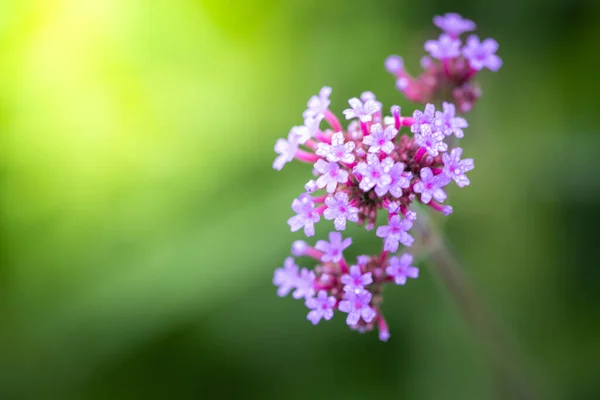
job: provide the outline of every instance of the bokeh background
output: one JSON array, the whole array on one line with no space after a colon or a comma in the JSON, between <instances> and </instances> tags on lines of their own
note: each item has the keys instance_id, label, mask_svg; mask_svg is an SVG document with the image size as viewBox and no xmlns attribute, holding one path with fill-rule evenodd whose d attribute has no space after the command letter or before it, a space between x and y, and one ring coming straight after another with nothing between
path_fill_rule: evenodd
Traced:
<instances>
[{"instance_id":1,"label":"bokeh background","mask_svg":"<svg viewBox=\"0 0 600 400\"><path fill-rule=\"evenodd\" d=\"M271 282L273 271L287 256L291 242L303 235L288 232L289 205L307 179L307 165L291 164L277 174L271 167L274 141L299 123L307 99L324 85L333 86L332 110L340 114L349 98L371 89L384 104L414 109L396 90L382 63L388 54L403 54L409 70L416 72L424 41L439 34L430 21L433 15L455 10L477 21L479 36L497 38L504 64L499 73L482 72L483 97L469 117L470 127L461 145L477 161L470 188L450 193L455 211L443 228L462 268L518 352L524 380L538 387L541 399L600 399L600 277L597 222L600 216L600 182L595 154L600 144L598 102L599 84L600 2L593 0L418 1L278 0L3 0L0 11L0 399L163 399L167 398L332 399L400 398L407 399L458 399L517 398L499 389L490 358L447 291L423 261L420 279L386 291L384 309L393 335L386 345L373 333L362 335L348 330L341 316L313 328L300 301L277 297ZM369 234L353 227L354 242L349 256L370 252L378 242ZM316 237L323 237L330 225L323 223Z\"/></svg>"}]
</instances>

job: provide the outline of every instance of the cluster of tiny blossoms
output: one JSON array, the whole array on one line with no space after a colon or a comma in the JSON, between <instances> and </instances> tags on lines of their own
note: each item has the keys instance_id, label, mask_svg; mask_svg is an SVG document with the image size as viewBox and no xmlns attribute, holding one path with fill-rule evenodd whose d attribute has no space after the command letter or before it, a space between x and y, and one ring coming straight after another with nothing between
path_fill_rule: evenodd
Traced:
<instances>
[{"instance_id":1,"label":"cluster of tiny blossoms","mask_svg":"<svg viewBox=\"0 0 600 400\"><path fill-rule=\"evenodd\" d=\"M407 278L418 278L419 269L412 265L414 256L398 250L400 246L409 247L415 242L410 232L417 215L410 205L419 202L447 216L452 213L452 207L443 203L448 198L444 188L453 182L460 188L471 184L466 173L474 168L473 159L463 157L461 147L452 147L457 138L462 138L468 125L465 119L456 115L455 105L445 102L438 111L433 104L426 104L423 110L415 110L411 116L402 116L400 107L395 105L390 108L390 115L385 116L382 105L371 92L364 92L360 97L348 100L350 107L342 112L349 124L344 128L336 115L329 109L331 88L324 86L317 95L311 97L303 114L304 125L292 127L286 139L276 140L275 151L278 155L272 165L277 171L293 160L313 164L313 178L305 184L303 193L291 203L295 215L287 220L292 232L302 230L307 237L314 236L314 225L323 219L332 221L335 231L329 232L329 241L319 240L313 247L304 241L296 241L292 246L292 254L275 273L273 280L279 296L285 296L291 292L294 299L303 299L308 309L307 319L315 324L332 318L335 310L347 314L346 322L351 328L362 332L371 330L377 325L380 339L386 342L391 334L381 311L383 284L405 285ZM352 244L352 239L342 237L348 221L365 226L383 240L382 251L377 254L357 256L356 262L348 262L342 253ZM318 261L314 270L299 267L293 257L308 257ZM376 226L379 211L387 215L387 224ZM436 21L452 21L453 13L436 19ZM446 31L453 24L446 22ZM455 21L469 22L458 17Z\"/></svg>"},{"instance_id":2,"label":"cluster of tiny blossoms","mask_svg":"<svg viewBox=\"0 0 600 400\"><path fill-rule=\"evenodd\" d=\"M421 59L421 66L424 71L416 78L411 77L406 71L401 57L394 55L387 58L385 64L388 71L396 76L396 86L408 99L420 103L427 103L439 98L451 98L461 112L466 112L470 111L474 103L481 95L481 90L473 81L478 71L486 68L492 71L496 71L502 66L502 60L495 54L498 48L498 43L493 39L489 38L481 41L477 35L468 36L463 46L459 36L466 32L473 31L476 27L475 23L454 13L448 13L443 16L436 16L433 20L434 24L443 31L437 40L427 40L424 47L429 54Z\"/></svg>"}]
</instances>

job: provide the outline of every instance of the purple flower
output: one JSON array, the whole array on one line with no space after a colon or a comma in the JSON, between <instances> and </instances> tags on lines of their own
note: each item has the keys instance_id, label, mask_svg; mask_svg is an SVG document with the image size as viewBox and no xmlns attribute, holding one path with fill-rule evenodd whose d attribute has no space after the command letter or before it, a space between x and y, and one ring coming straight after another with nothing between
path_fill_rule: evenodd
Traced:
<instances>
[{"instance_id":1,"label":"purple flower","mask_svg":"<svg viewBox=\"0 0 600 400\"><path fill-rule=\"evenodd\" d=\"M308 138L307 140L314 137L319 130L321 119L315 118L305 118L304 121L304 128L306 129L305 134ZM301 142L302 145L306 142Z\"/></svg>"},{"instance_id":2,"label":"purple flower","mask_svg":"<svg viewBox=\"0 0 600 400\"><path fill-rule=\"evenodd\" d=\"M430 125L434 124L435 118L435 105L428 103L425 107L424 111L416 110L413 113L414 122L411 126L411 132L416 134L421 132L422 127L425 125Z\"/></svg>"},{"instance_id":3,"label":"purple flower","mask_svg":"<svg viewBox=\"0 0 600 400\"><path fill-rule=\"evenodd\" d=\"M314 248L323 252L321 259L321 261L326 262L330 262L338 263L342 258L343 254L343 250L350 246L352 243L352 238L347 238L342 241L342 234L338 232L329 232L329 242L322 240L318 240Z\"/></svg>"},{"instance_id":4,"label":"purple flower","mask_svg":"<svg viewBox=\"0 0 600 400\"><path fill-rule=\"evenodd\" d=\"M308 298L314 295L314 282L316 278L315 273L303 267L295 283L296 290L291 294L294 299Z\"/></svg>"},{"instance_id":5,"label":"purple flower","mask_svg":"<svg viewBox=\"0 0 600 400\"><path fill-rule=\"evenodd\" d=\"M298 143L300 144L304 144L305 143L314 136L314 132L309 131L307 127L303 125L304 126L295 126L291 128L289 135L291 136L293 135Z\"/></svg>"},{"instance_id":6,"label":"purple flower","mask_svg":"<svg viewBox=\"0 0 600 400\"><path fill-rule=\"evenodd\" d=\"M277 268L274 273L273 284L278 286L277 295L283 297L287 295L290 291L296 287L296 283L299 278L298 272L299 268L295 263L293 257L287 257L284 262L283 268Z\"/></svg>"},{"instance_id":7,"label":"purple flower","mask_svg":"<svg viewBox=\"0 0 600 400\"><path fill-rule=\"evenodd\" d=\"M387 190L388 185L391 183L391 178L388 173L393 165L393 161L389 156L381 162L376 154L367 154L367 162L361 162L354 168L353 172L356 176L357 173L361 175L362 179L359 186L364 192L371 190L375 186L379 187L379 191Z\"/></svg>"},{"instance_id":8,"label":"purple flower","mask_svg":"<svg viewBox=\"0 0 600 400\"><path fill-rule=\"evenodd\" d=\"M327 291L320 290L317 297L311 297L307 299L305 303L308 308L312 310L308 313L307 318L310 321L315 325L322 319L329 320L333 317L334 313L334 308L336 304L336 298L332 296L327 297Z\"/></svg>"},{"instance_id":9,"label":"purple flower","mask_svg":"<svg viewBox=\"0 0 600 400\"><path fill-rule=\"evenodd\" d=\"M372 119L372 115L380 110L380 106L377 102L372 100L367 100L363 105L363 102L357 98L353 98L348 101L351 108L344 110L343 112L346 118L346 119L359 118L361 122L370 122Z\"/></svg>"},{"instance_id":10,"label":"purple flower","mask_svg":"<svg viewBox=\"0 0 600 400\"><path fill-rule=\"evenodd\" d=\"M316 183L319 188L326 187L327 193L333 193L337 187L337 183L346 183L348 180L348 172L340 168L336 162L329 162L319 159L315 164L315 169L322 175L317 179Z\"/></svg>"},{"instance_id":11,"label":"purple flower","mask_svg":"<svg viewBox=\"0 0 600 400\"><path fill-rule=\"evenodd\" d=\"M462 148L457 147L457 148L452 149L450 153L446 153L442 155L442 160L444 164L443 173L453 179L460 188L470 184L470 179L464 174L474 168L474 164L473 159L460 159L463 151Z\"/></svg>"},{"instance_id":12,"label":"purple flower","mask_svg":"<svg viewBox=\"0 0 600 400\"><path fill-rule=\"evenodd\" d=\"M462 138L464 135L462 128L468 128L468 123L464 118L460 117L456 117L455 108L454 104L445 102L443 102L443 112L437 111L435 121L435 129L441 131L445 136L449 136L453 134L458 138Z\"/></svg>"},{"instance_id":13,"label":"purple flower","mask_svg":"<svg viewBox=\"0 0 600 400\"><path fill-rule=\"evenodd\" d=\"M367 103L365 102L370 101L376 102L375 103L379 110L383 109L382 108L382 103L377 101L376 98L375 94L369 91L366 91L361 94L360 99L363 103Z\"/></svg>"},{"instance_id":14,"label":"purple flower","mask_svg":"<svg viewBox=\"0 0 600 400\"><path fill-rule=\"evenodd\" d=\"M344 192L339 192L332 196L328 196L325 200L326 208L323 215L326 220L334 220L334 225L336 230L345 230L347 220L353 222L358 222L358 208L350 205L348 194Z\"/></svg>"},{"instance_id":15,"label":"purple flower","mask_svg":"<svg viewBox=\"0 0 600 400\"><path fill-rule=\"evenodd\" d=\"M403 71L404 70L404 66L402 57L396 55L392 55L388 57L387 57L385 61L385 67L387 71L393 74L397 74Z\"/></svg>"},{"instance_id":16,"label":"purple flower","mask_svg":"<svg viewBox=\"0 0 600 400\"><path fill-rule=\"evenodd\" d=\"M315 205L311 197L306 193L299 196L299 198L293 200L292 205L292 209L298 214L288 219L288 223L290 226L292 232L298 231L300 228L304 227L304 232L306 236L314 236L314 224L320 221L320 216L315 209Z\"/></svg>"},{"instance_id":17,"label":"purple flower","mask_svg":"<svg viewBox=\"0 0 600 400\"><path fill-rule=\"evenodd\" d=\"M363 138L363 143L370 146L369 152L373 153L377 152L382 151L387 154L391 154L395 147L394 143L392 141L396 136L398 132L394 126L387 126L384 131L380 123L378 123L371 126L370 131L370 135Z\"/></svg>"},{"instance_id":18,"label":"purple flower","mask_svg":"<svg viewBox=\"0 0 600 400\"><path fill-rule=\"evenodd\" d=\"M421 132L414 135L415 143L419 146L424 147L427 151L427 153L433 157L436 157L440 152L444 152L448 149L448 145L444 141L445 137L443 133L438 131L434 131L430 125L422 125L420 130Z\"/></svg>"},{"instance_id":19,"label":"purple flower","mask_svg":"<svg viewBox=\"0 0 600 400\"><path fill-rule=\"evenodd\" d=\"M350 267L350 274L345 274L340 278L341 283L345 285L343 289L345 292L352 291L358 293L364 290L364 286L371 284L373 281L371 272L369 272L362 274L359 265L354 265Z\"/></svg>"},{"instance_id":20,"label":"purple flower","mask_svg":"<svg viewBox=\"0 0 600 400\"><path fill-rule=\"evenodd\" d=\"M440 60L450 58L454 58L460 56L460 48L461 44L460 40L454 38L447 34L440 34L438 41L430 40L426 41L424 46L425 50L429 52L432 57Z\"/></svg>"},{"instance_id":21,"label":"purple flower","mask_svg":"<svg viewBox=\"0 0 600 400\"><path fill-rule=\"evenodd\" d=\"M421 202L428 204L432 198L439 202L443 202L447 197L447 195L442 188L450 183L451 178L443 172L435 176L429 167L421 168L420 175L421 180L414 185L413 189L415 193L421 193Z\"/></svg>"},{"instance_id":22,"label":"purple flower","mask_svg":"<svg viewBox=\"0 0 600 400\"><path fill-rule=\"evenodd\" d=\"M323 87L320 91L318 96L312 96L309 100L307 104L307 110L303 114L303 118L313 118L319 120L319 123L324 117L324 113L328 108L330 104L329 96L333 90L329 87Z\"/></svg>"},{"instance_id":23,"label":"purple flower","mask_svg":"<svg viewBox=\"0 0 600 400\"><path fill-rule=\"evenodd\" d=\"M376 317L376 312L368 305L373 295L369 292L365 290L358 293L351 291L345 293L344 300L340 302L338 308L340 311L348 313L348 316L346 322L349 326L356 325L361 318L367 323L369 323Z\"/></svg>"},{"instance_id":24,"label":"purple flower","mask_svg":"<svg viewBox=\"0 0 600 400\"><path fill-rule=\"evenodd\" d=\"M465 47L464 45L462 52L464 57L469 60L469 66L475 70L480 70L484 68L487 68L495 72L502 66L502 60L495 53L498 48L498 44L495 40L490 38L486 39L481 43L480 40L475 34L468 37Z\"/></svg>"},{"instance_id":25,"label":"purple flower","mask_svg":"<svg viewBox=\"0 0 600 400\"><path fill-rule=\"evenodd\" d=\"M403 285L406 283L407 277L412 278L417 278L419 273L419 269L415 267L410 265L413 261L413 256L409 254L405 253L399 258L394 256L389 259L389 265L386 269L386 273L390 276L394 278L395 283L399 285Z\"/></svg>"},{"instance_id":26,"label":"purple flower","mask_svg":"<svg viewBox=\"0 0 600 400\"><path fill-rule=\"evenodd\" d=\"M412 178L412 173L408 172L404 172L405 165L401 162L396 162L389 172L389 176L391 177L391 182L388 187L389 192L395 197L398 198L402 196L403 189L410 187L410 182Z\"/></svg>"},{"instance_id":27,"label":"purple flower","mask_svg":"<svg viewBox=\"0 0 600 400\"><path fill-rule=\"evenodd\" d=\"M457 37L464 32L475 30L476 26L472 20L465 19L457 13L447 13L443 16L435 16L433 19L434 24L448 34L454 37Z\"/></svg>"},{"instance_id":28,"label":"purple flower","mask_svg":"<svg viewBox=\"0 0 600 400\"><path fill-rule=\"evenodd\" d=\"M281 170L285 164L293 160L298 149L299 143L299 138L292 127L292 131L288 135L288 139L278 139L274 147L274 151L280 155L273 161L273 168L277 170Z\"/></svg>"},{"instance_id":29,"label":"purple flower","mask_svg":"<svg viewBox=\"0 0 600 400\"><path fill-rule=\"evenodd\" d=\"M354 162L355 157L353 151L355 147L355 143L351 141L345 143L344 133L338 132L333 134L332 139L332 144L330 145L326 143L319 143L316 154L322 157L326 157L330 162L339 162L350 163Z\"/></svg>"},{"instance_id":30,"label":"purple flower","mask_svg":"<svg viewBox=\"0 0 600 400\"><path fill-rule=\"evenodd\" d=\"M399 246L399 242L403 244L404 246L409 247L413 244L414 238L406 232L411 229L413 225L412 221L406 219L402 220L399 215L395 215L389 219L389 225L385 226L381 226L377 228L376 234L378 237L385 238L384 249L385 251L396 252Z\"/></svg>"}]
</instances>

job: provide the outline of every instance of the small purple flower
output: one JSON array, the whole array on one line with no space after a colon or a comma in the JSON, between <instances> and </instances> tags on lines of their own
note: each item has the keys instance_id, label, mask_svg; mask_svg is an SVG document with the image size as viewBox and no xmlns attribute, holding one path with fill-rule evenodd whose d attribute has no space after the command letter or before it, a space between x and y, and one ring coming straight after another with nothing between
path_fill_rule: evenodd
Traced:
<instances>
[{"instance_id":1,"label":"small purple flower","mask_svg":"<svg viewBox=\"0 0 600 400\"><path fill-rule=\"evenodd\" d=\"M373 283L372 274L369 272L362 274L360 267L358 265L354 265L350 267L350 273L342 275L340 280L342 284L344 284L343 290L347 292L349 291L353 291L357 293L363 291L365 286Z\"/></svg>"},{"instance_id":2,"label":"small purple flower","mask_svg":"<svg viewBox=\"0 0 600 400\"><path fill-rule=\"evenodd\" d=\"M342 234L338 232L329 232L329 242L322 240L318 240L314 248L323 252L321 259L321 261L326 262L332 262L336 263L341 260L343 255L343 251L352 244L352 238L347 238L342 241Z\"/></svg>"},{"instance_id":3,"label":"small purple flower","mask_svg":"<svg viewBox=\"0 0 600 400\"><path fill-rule=\"evenodd\" d=\"M389 156L381 162L376 154L367 154L367 162L361 162L354 168L353 172L356 176L357 173L361 175L362 179L359 186L364 192L367 192L377 185L380 191L387 190L388 185L391 183L391 178L388 173L393 165L393 161Z\"/></svg>"},{"instance_id":4,"label":"small purple flower","mask_svg":"<svg viewBox=\"0 0 600 400\"><path fill-rule=\"evenodd\" d=\"M376 312L369 305L372 298L372 294L368 290L364 290L358 293L351 291L345 293L345 300L340 302L338 308L340 311L348 313L346 323L350 326L356 325L361 318L367 323L369 323L376 317Z\"/></svg>"},{"instance_id":5,"label":"small purple flower","mask_svg":"<svg viewBox=\"0 0 600 400\"><path fill-rule=\"evenodd\" d=\"M370 146L368 152L375 153L381 151L387 154L391 154L395 147L394 143L392 141L396 136L398 132L393 125L387 126L384 131L380 123L378 123L371 126L370 131L370 135L363 138L363 143Z\"/></svg>"},{"instance_id":6,"label":"small purple flower","mask_svg":"<svg viewBox=\"0 0 600 400\"><path fill-rule=\"evenodd\" d=\"M473 31L476 27L475 23L471 20L465 19L457 13L447 13L443 16L435 16L433 19L434 24L448 34L454 37L457 37L464 32Z\"/></svg>"},{"instance_id":7,"label":"small purple flower","mask_svg":"<svg viewBox=\"0 0 600 400\"><path fill-rule=\"evenodd\" d=\"M303 114L303 118L312 118L320 120L324 119L324 113L328 108L330 104L329 97L332 91L331 87L323 87L320 91L318 96L316 95L310 98L307 104L307 110Z\"/></svg>"},{"instance_id":8,"label":"small purple flower","mask_svg":"<svg viewBox=\"0 0 600 400\"><path fill-rule=\"evenodd\" d=\"M430 40L426 41L424 47L426 51L428 51L433 58L441 60L445 59L458 57L460 54L460 48L461 44L460 40L454 38L447 34L440 34L438 41Z\"/></svg>"},{"instance_id":9,"label":"small purple flower","mask_svg":"<svg viewBox=\"0 0 600 400\"><path fill-rule=\"evenodd\" d=\"M288 219L288 223L293 233L304 227L304 232L306 236L314 236L314 224L320 221L320 214L314 209L315 205L312 199L308 194L304 193L292 201L292 209L298 214Z\"/></svg>"},{"instance_id":10,"label":"small purple flower","mask_svg":"<svg viewBox=\"0 0 600 400\"><path fill-rule=\"evenodd\" d=\"M307 140L313 138L319 130L321 119L315 118L305 118L304 121L304 128L306 129L305 134L306 134L308 138ZM306 141L302 142L300 144L304 144Z\"/></svg>"},{"instance_id":11,"label":"small purple flower","mask_svg":"<svg viewBox=\"0 0 600 400\"><path fill-rule=\"evenodd\" d=\"M335 162L328 162L320 158L315 164L315 169L322 175L317 179L316 183L319 188L326 187L326 191L329 193L333 193L336 188L338 183L346 183L348 180L348 172L340 168L339 164Z\"/></svg>"},{"instance_id":12,"label":"small purple flower","mask_svg":"<svg viewBox=\"0 0 600 400\"><path fill-rule=\"evenodd\" d=\"M332 196L328 196L325 200L325 204L327 207L323 213L325 220L334 220L335 229L340 231L346 229L346 221L358 222L358 208L350 205L348 194L344 192L339 192Z\"/></svg>"},{"instance_id":13,"label":"small purple flower","mask_svg":"<svg viewBox=\"0 0 600 400\"><path fill-rule=\"evenodd\" d=\"M445 136L449 136L453 134L458 138L462 138L464 135L462 128L468 128L468 123L463 117L456 117L455 106L451 103L443 102L443 112L439 111L436 112L435 125L435 129L441 131Z\"/></svg>"},{"instance_id":14,"label":"small purple flower","mask_svg":"<svg viewBox=\"0 0 600 400\"><path fill-rule=\"evenodd\" d=\"M414 122L411 126L411 132L416 134L421 132L422 127L425 125L433 125L435 120L435 105L428 103L425 107L424 111L416 110L413 113Z\"/></svg>"},{"instance_id":15,"label":"small purple flower","mask_svg":"<svg viewBox=\"0 0 600 400\"><path fill-rule=\"evenodd\" d=\"M464 57L469 60L469 66L475 70L480 70L484 68L487 68L495 72L502 66L502 60L495 53L498 48L498 44L495 40L490 38L486 39L481 43L480 40L475 34L468 37L465 47L464 45L462 52Z\"/></svg>"},{"instance_id":16,"label":"small purple flower","mask_svg":"<svg viewBox=\"0 0 600 400\"><path fill-rule=\"evenodd\" d=\"M420 175L421 180L414 185L413 189L415 193L421 193L421 202L428 204L432 198L439 202L443 202L448 196L442 188L450 183L451 178L443 172L435 176L429 167L421 168Z\"/></svg>"},{"instance_id":17,"label":"small purple flower","mask_svg":"<svg viewBox=\"0 0 600 400\"><path fill-rule=\"evenodd\" d=\"M315 325L322 319L329 320L333 317L334 313L334 308L336 304L336 298L332 296L327 297L327 292L321 289L316 297L311 297L307 299L305 303L308 308L312 310L307 314L307 319Z\"/></svg>"},{"instance_id":18,"label":"small purple flower","mask_svg":"<svg viewBox=\"0 0 600 400\"><path fill-rule=\"evenodd\" d=\"M464 174L474 168L474 163L472 158L461 160L463 149L458 147L457 148L452 149L450 153L446 153L442 155L442 160L444 164L443 173L453 179L460 188L470 184L470 179Z\"/></svg>"},{"instance_id":19,"label":"small purple flower","mask_svg":"<svg viewBox=\"0 0 600 400\"><path fill-rule=\"evenodd\" d=\"M303 125L304 126L295 126L291 128L290 132L290 136L293 135L296 139L296 141L300 144L304 144L310 139L314 136L314 132L310 131L307 127Z\"/></svg>"},{"instance_id":20,"label":"small purple flower","mask_svg":"<svg viewBox=\"0 0 600 400\"><path fill-rule=\"evenodd\" d=\"M346 118L347 119L358 118L363 123L372 121L372 115L379 111L380 111L380 105L375 101L371 100L367 100L364 104L360 99L356 98L351 98L348 102L351 108L344 110L343 112Z\"/></svg>"},{"instance_id":21,"label":"small purple flower","mask_svg":"<svg viewBox=\"0 0 600 400\"><path fill-rule=\"evenodd\" d=\"M277 170L281 170L285 164L293 160L298 149L299 143L299 138L292 127L292 131L288 135L288 139L278 139L274 147L274 151L280 155L273 161L273 168Z\"/></svg>"},{"instance_id":22,"label":"small purple flower","mask_svg":"<svg viewBox=\"0 0 600 400\"><path fill-rule=\"evenodd\" d=\"M295 283L296 290L291 294L294 299L308 298L314 295L314 282L316 278L315 273L305 268L302 268L298 277Z\"/></svg>"},{"instance_id":23,"label":"small purple flower","mask_svg":"<svg viewBox=\"0 0 600 400\"><path fill-rule=\"evenodd\" d=\"M390 276L394 278L394 282L399 285L403 285L406 283L407 277L412 278L417 278L419 273L419 269L415 267L410 265L413 261L413 256L409 254L405 253L399 258L394 256L389 259L389 265L386 269L386 273Z\"/></svg>"},{"instance_id":24,"label":"small purple flower","mask_svg":"<svg viewBox=\"0 0 600 400\"><path fill-rule=\"evenodd\" d=\"M375 94L369 91L366 91L361 94L360 99L363 103L367 103L365 102L370 101L376 102L375 103L379 110L383 109L382 108L382 103L377 101L376 98Z\"/></svg>"},{"instance_id":25,"label":"small purple flower","mask_svg":"<svg viewBox=\"0 0 600 400\"><path fill-rule=\"evenodd\" d=\"M422 125L420 130L421 132L414 135L414 139L416 144L426 149L428 154L435 158L439 153L447 151L448 145L444 141L445 137L443 133L438 131L434 131L430 125Z\"/></svg>"},{"instance_id":26,"label":"small purple flower","mask_svg":"<svg viewBox=\"0 0 600 400\"><path fill-rule=\"evenodd\" d=\"M330 145L326 143L319 143L316 154L322 157L326 157L330 162L339 162L350 163L354 162L355 158L353 151L355 147L355 143L351 141L345 143L344 133L338 132L333 134L332 139L332 144Z\"/></svg>"},{"instance_id":27,"label":"small purple flower","mask_svg":"<svg viewBox=\"0 0 600 400\"><path fill-rule=\"evenodd\" d=\"M299 273L298 275L299 267L295 263L293 257L287 257L284 262L283 268L277 268L274 273L273 284L278 286L277 295L283 297L287 295L290 291L296 287L297 280L299 279Z\"/></svg>"},{"instance_id":28,"label":"small purple flower","mask_svg":"<svg viewBox=\"0 0 600 400\"><path fill-rule=\"evenodd\" d=\"M403 71L404 70L404 66L402 57L396 55L392 55L388 57L387 57L385 61L385 67L387 71L393 74L397 74Z\"/></svg>"},{"instance_id":29,"label":"small purple flower","mask_svg":"<svg viewBox=\"0 0 600 400\"><path fill-rule=\"evenodd\" d=\"M389 219L389 225L385 226L381 226L377 228L376 234L378 237L385 238L384 249L385 251L396 252L399 246L399 242L403 244L404 246L409 247L413 244L414 238L407 232L412 228L413 224L412 221L406 219L402 220L399 215L395 215Z\"/></svg>"},{"instance_id":30,"label":"small purple flower","mask_svg":"<svg viewBox=\"0 0 600 400\"><path fill-rule=\"evenodd\" d=\"M409 187L412 176L412 172L404 172L405 165L401 162L396 162L389 172L389 175L391 179L391 182L388 187L389 193L393 196L397 198L401 197L403 190Z\"/></svg>"}]
</instances>

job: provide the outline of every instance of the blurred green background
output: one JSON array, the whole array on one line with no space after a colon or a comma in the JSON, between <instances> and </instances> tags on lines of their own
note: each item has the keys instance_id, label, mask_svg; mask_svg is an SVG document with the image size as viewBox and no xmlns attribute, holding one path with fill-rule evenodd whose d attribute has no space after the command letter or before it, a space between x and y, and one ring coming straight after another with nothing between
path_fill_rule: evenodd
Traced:
<instances>
[{"instance_id":1,"label":"blurred green background","mask_svg":"<svg viewBox=\"0 0 600 400\"><path fill-rule=\"evenodd\" d=\"M384 310L393 335L387 344L379 343L375 332L364 335L349 331L340 315L314 328L305 318L305 305L290 298L279 299L271 282L273 271L288 254L291 242L303 235L289 233L290 204L308 178L308 166L294 163L277 173L271 169L274 141L299 124L307 99L324 85L333 86L332 111L340 113L347 99L371 89L387 107L394 103L414 109L394 88L393 78L384 71L383 61L388 54L403 54L409 70L416 74L424 40L439 34L430 21L433 15L455 10L477 22L479 36L497 38L504 64L499 73L482 72L483 97L469 117L470 126L461 146L477 161L470 188L450 193L455 212L444 227L467 275L521 351L524 368L540 388L543 399L600 399L600 273L597 248L600 190L595 153L600 143L598 102L599 84L600 2L593 0L420 1L208 0L4 0L0 7L0 399L162 399L166 398L349 399L382 398L425 399L512 398L499 392L488 357L451 298L424 263L420 279L386 291ZM349 256L370 252L379 242L363 230L350 228L355 241ZM331 224L322 223L316 237L323 237Z\"/></svg>"}]
</instances>

